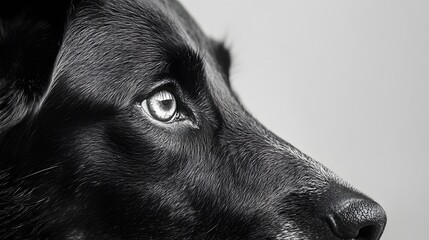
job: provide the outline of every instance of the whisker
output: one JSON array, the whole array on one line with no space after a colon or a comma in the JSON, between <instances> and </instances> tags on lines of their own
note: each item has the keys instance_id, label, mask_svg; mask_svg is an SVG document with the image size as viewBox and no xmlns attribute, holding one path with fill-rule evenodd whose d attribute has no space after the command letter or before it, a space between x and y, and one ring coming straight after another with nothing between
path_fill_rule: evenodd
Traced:
<instances>
[{"instance_id":1,"label":"whisker","mask_svg":"<svg viewBox=\"0 0 429 240\"><path fill-rule=\"evenodd\" d=\"M58 167L58 165L55 165L50 167L37 171L25 176L18 179L18 181L34 176L42 173L47 172Z\"/></svg>"}]
</instances>

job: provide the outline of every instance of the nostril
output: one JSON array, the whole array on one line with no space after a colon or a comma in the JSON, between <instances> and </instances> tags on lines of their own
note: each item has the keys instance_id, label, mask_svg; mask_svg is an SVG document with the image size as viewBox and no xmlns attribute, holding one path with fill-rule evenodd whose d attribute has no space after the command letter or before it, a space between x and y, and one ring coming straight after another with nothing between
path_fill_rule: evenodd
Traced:
<instances>
[{"instance_id":1,"label":"nostril","mask_svg":"<svg viewBox=\"0 0 429 240\"><path fill-rule=\"evenodd\" d=\"M374 237L372 237L377 235L377 227L370 225L372 226L367 226L360 229L358 235L354 238L358 240L370 239L374 239Z\"/></svg>"},{"instance_id":2,"label":"nostril","mask_svg":"<svg viewBox=\"0 0 429 240\"><path fill-rule=\"evenodd\" d=\"M369 199L363 198L358 199L354 198L339 202L333 205L331 214L328 214L328 222L332 230L337 237L344 239L371 240L377 240L380 238L386 223L386 215L381 206Z\"/></svg>"}]
</instances>

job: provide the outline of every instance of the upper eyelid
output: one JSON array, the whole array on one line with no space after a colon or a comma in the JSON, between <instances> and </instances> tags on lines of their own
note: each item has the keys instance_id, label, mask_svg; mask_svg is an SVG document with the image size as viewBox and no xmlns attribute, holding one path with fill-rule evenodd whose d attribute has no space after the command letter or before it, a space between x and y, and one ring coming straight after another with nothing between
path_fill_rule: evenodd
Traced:
<instances>
[{"instance_id":1,"label":"upper eyelid","mask_svg":"<svg viewBox=\"0 0 429 240\"><path fill-rule=\"evenodd\" d=\"M167 90L172 93L176 100L177 107L180 111L185 112L193 116L195 115L194 111L195 107L190 100L189 96L183 91L179 83L175 80L171 78L166 78L159 81L155 84L151 86L150 90L144 94L140 95L134 100L134 104L140 105L144 101L151 97L155 94L160 91Z\"/></svg>"},{"instance_id":2,"label":"upper eyelid","mask_svg":"<svg viewBox=\"0 0 429 240\"><path fill-rule=\"evenodd\" d=\"M158 92L164 90L168 90L172 91L172 92L175 97L180 96L178 97L183 97L183 95L182 91L180 87L176 81L170 78L166 78L159 81L157 81L149 87L149 90L145 91L142 94L141 92L136 96L133 98L133 102L136 103L140 103L144 100L149 98Z\"/></svg>"},{"instance_id":3,"label":"upper eyelid","mask_svg":"<svg viewBox=\"0 0 429 240\"><path fill-rule=\"evenodd\" d=\"M185 93L183 91L180 86L176 81L172 79L167 79L169 80L163 81L163 84L161 84L154 88L153 89L148 95L148 97L152 96L156 93L163 90L167 90L171 91L171 92L178 102L184 102L183 100L187 98Z\"/></svg>"}]
</instances>

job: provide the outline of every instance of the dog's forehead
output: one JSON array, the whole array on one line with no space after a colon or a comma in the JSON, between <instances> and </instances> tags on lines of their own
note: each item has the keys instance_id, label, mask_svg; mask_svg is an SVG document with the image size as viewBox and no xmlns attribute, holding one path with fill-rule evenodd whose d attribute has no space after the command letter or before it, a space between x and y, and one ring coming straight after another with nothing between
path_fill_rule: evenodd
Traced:
<instances>
[{"instance_id":1,"label":"dog's forehead","mask_svg":"<svg viewBox=\"0 0 429 240\"><path fill-rule=\"evenodd\" d=\"M168 17L174 22L177 27L179 27L182 33L182 36L187 43L197 50L203 45L207 44L208 37L203 33L200 27L197 23L193 18L178 1L172 0L165 0L163 1L156 1L161 7L166 12Z\"/></svg>"},{"instance_id":2,"label":"dog's forehead","mask_svg":"<svg viewBox=\"0 0 429 240\"><path fill-rule=\"evenodd\" d=\"M107 17L110 22L118 23L118 27L123 27L123 30L137 30L141 35L150 34L148 35L158 34L157 37L177 41L187 45L197 51L201 48L206 48L211 39L206 36L198 25L191 16L177 0L99 0L99 2L91 1L87 4L82 5L82 11L83 15L90 15L94 17L101 16ZM78 15L77 17L83 20L88 20L87 16Z\"/></svg>"},{"instance_id":3,"label":"dog's forehead","mask_svg":"<svg viewBox=\"0 0 429 240\"><path fill-rule=\"evenodd\" d=\"M76 8L75 12L70 15L61 50L53 74L54 82L62 82L71 91L88 96L97 96L97 99L114 99L125 104L130 101L129 97L142 88L146 88L154 78L153 77L165 68L167 55L181 55L179 61L185 62L191 59L187 65L199 66L206 76L202 81L213 82L204 85L211 90L224 88L229 89L224 83L225 74L220 74L218 64L213 53L214 40L206 36L198 25L183 7L177 1L171 0L160 1L132 0L108 0L99 2L93 1L85 2ZM195 81L195 88L200 87Z\"/></svg>"}]
</instances>

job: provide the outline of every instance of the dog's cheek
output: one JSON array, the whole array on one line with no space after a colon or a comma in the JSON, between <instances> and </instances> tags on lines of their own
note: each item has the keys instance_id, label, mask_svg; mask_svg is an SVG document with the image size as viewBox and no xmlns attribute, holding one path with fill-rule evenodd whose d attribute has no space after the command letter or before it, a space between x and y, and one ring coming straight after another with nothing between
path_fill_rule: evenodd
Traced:
<instances>
[{"instance_id":1,"label":"dog's cheek","mask_svg":"<svg viewBox=\"0 0 429 240\"><path fill-rule=\"evenodd\" d=\"M159 236L161 240L173 233L177 236L185 236L186 232L193 231L189 227L194 225L193 210L184 194L182 185L184 181L177 178L177 172L181 170L177 163L186 161L167 151L157 151L153 143L136 134L132 129L124 125L106 125L98 123L93 126L87 128L75 137L81 143L73 148L71 160L63 165L67 170L69 178L73 184L69 187L75 190L68 192L73 195L75 205L84 204L79 207L87 209L82 215L91 221L83 221L82 232L92 222L91 228L109 232L115 228L124 233L126 237L133 237L126 235L133 233L142 236Z\"/></svg>"}]
</instances>

